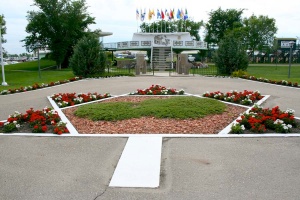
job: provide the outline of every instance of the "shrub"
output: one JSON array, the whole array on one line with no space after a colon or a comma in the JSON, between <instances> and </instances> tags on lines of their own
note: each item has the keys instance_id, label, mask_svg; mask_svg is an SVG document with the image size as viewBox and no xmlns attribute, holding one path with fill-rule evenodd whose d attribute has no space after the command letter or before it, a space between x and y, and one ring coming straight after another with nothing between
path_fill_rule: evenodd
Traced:
<instances>
[{"instance_id":1,"label":"shrub","mask_svg":"<svg viewBox=\"0 0 300 200\"><path fill-rule=\"evenodd\" d=\"M230 75L233 72L239 70L246 70L248 66L248 58L245 50L242 45L242 42L237 38L232 35L234 34L228 34L220 41L218 49L214 55L215 64L218 69L218 73L226 75Z\"/></svg>"},{"instance_id":2,"label":"shrub","mask_svg":"<svg viewBox=\"0 0 300 200\"><path fill-rule=\"evenodd\" d=\"M87 77L92 76L96 74L100 74L104 72L105 68L106 61L106 57L105 53L102 48L102 44L100 43L99 45L99 40L97 35L92 33L84 37L78 42L74 48L74 53L72 57L70 59L70 67L72 68L75 75L80 76Z\"/></svg>"},{"instance_id":3,"label":"shrub","mask_svg":"<svg viewBox=\"0 0 300 200\"><path fill-rule=\"evenodd\" d=\"M242 70L238 70L233 72L232 72L231 76L234 77L241 77L248 74L247 73L247 72Z\"/></svg>"}]
</instances>

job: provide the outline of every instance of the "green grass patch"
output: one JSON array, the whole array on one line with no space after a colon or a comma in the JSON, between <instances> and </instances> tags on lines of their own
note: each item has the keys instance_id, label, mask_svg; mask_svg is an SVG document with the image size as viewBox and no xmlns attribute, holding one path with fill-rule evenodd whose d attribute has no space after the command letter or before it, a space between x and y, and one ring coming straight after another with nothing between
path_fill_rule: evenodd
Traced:
<instances>
[{"instance_id":1,"label":"green grass patch","mask_svg":"<svg viewBox=\"0 0 300 200\"><path fill-rule=\"evenodd\" d=\"M38 71L38 61L28 61L30 62L25 62L14 64L6 65L5 68L5 73L6 71L19 70L34 71ZM55 61L51 60L42 59L41 61L40 59L40 67L42 70L51 67L56 66L56 65Z\"/></svg>"},{"instance_id":2,"label":"green grass patch","mask_svg":"<svg viewBox=\"0 0 300 200\"><path fill-rule=\"evenodd\" d=\"M109 121L114 121L135 118L139 118L145 116L149 116L157 118L163 118L186 119L195 119L204 117L211 114L218 114L223 113L226 107L225 104L216 100L212 99L206 99L195 97L171 97L164 99L157 99L153 98L145 100L139 103L125 102L106 102L104 101L100 103L81 106L75 111L75 115L79 117L86 118L90 119L94 121L102 120Z\"/></svg>"},{"instance_id":3,"label":"green grass patch","mask_svg":"<svg viewBox=\"0 0 300 200\"><path fill-rule=\"evenodd\" d=\"M298 64L292 64L291 67L290 74L290 78L288 78L288 71L289 67L288 64L278 64L276 67L276 64L250 64L247 69L248 75L254 76L257 78L265 78L271 80L279 81L283 80L300 83L300 65Z\"/></svg>"}]
</instances>

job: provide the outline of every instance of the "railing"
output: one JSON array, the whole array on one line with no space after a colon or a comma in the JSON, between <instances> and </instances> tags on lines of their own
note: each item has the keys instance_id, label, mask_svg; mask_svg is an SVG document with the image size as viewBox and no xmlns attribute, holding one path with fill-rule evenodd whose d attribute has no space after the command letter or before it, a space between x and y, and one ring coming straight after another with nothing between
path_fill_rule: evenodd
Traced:
<instances>
[{"instance_id":1,"label":"railing","mask_svg":"<svg viewBox=\"0 0 300 200\"><path fill-rule=\"evenodd\" d=\"M103 46L104 48L109 49L127 49L140 49L151 48L152 44L153 46L157 46L153 41L123 41L125 42L109 43L104 43ZM172 48L183 49L207 49L207 43L202 41L190 41L172 40L169 45L166 46L171 46ZM162 46L163 45L158 45L158 46Z\"/></svg>"}]
</instances>

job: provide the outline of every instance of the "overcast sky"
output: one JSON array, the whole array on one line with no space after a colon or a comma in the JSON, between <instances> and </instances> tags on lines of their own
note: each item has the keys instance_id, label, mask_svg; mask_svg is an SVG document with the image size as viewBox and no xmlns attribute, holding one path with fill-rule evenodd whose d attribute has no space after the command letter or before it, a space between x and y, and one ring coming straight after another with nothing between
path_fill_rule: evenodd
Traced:
<instances>
[{"instance_id":1,"label":"overcast sky","mask_svg":"<svg viewBox=\"0 0 300 200\"><path fill-rule=\"evenodd\" d=\"M248 17L253 14L257 16L262 15L267 16L276 20L276 25L278 29L276 37L290 37L295 38L300 36L300 26L299 28L300 18L299 12L300 4L299 0L280 1L276 0L221 0L198 1L194 0L174 0L170 1L154 0L86 0L88 11L92 17L95 17L96 24L90 26L91 30L100 29L105 32L113 32L113 35L104 38L104 43L126 41L131 40L133 33L138 31L138 26L141 22L136 20L136 9L144 9L148 12L149 9L158 9L167 10L173 9L177 12L178 9L187 9L188 16L195 21L202 21L207 22L208 18L208 13L213 10L217 10L220 6L222 10L229 9L246 9L243 13L243 17ZM7 33L4 37L8 41L2 46L11 54L18 54L27 52L20 41L27 36L25 28L28 23L26 17L27 11L37 9L32 5L34 0L0 0L0 14L4 15L6 21ZM201 39L203 39L203 33L200 32Z\"/></svg>"}]
</instances>

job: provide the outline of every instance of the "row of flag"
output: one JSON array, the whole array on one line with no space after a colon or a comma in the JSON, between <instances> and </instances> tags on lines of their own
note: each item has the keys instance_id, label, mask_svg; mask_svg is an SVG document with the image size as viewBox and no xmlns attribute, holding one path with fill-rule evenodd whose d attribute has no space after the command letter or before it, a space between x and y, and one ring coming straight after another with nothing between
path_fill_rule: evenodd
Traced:
<instances>
[{"instance_id":1,"label":"row of flag","mask_svg":"<svg viewBox=\"0 0 300 200\"><path fill-rule=\"evenodd\" d=\"M172 20L176 18L179 19L187 20L188 18L188 13L186 8L184 13L183 9L178 9L176 14L174 9L170 9L169 12L166 8L165 11L157 9L156 15L156 19L159 20ZM150 22L153 18L155 21L155 13L154 9L150 10L150 8L148 13L146 13L146 9L144 9L144 12L141 8L140 10L136 9L136 20L140 20L142 21L146 20L146 16Z\"/></svg>"}]
</instances>

